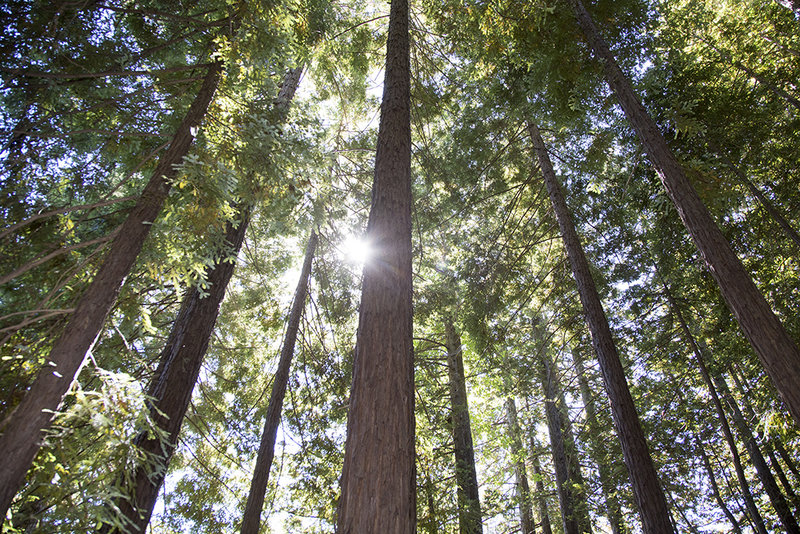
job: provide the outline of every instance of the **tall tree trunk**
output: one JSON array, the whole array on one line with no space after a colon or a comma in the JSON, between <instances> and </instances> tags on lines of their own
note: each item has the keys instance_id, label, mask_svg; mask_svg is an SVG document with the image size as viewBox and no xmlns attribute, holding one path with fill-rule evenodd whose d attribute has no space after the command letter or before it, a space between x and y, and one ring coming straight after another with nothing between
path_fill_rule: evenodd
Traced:
<instances>
[{"instance_id":1,"label":"tall tree trunk","mask_svg":"<svg viewBox=\"0 0 800 534\"><path fill-rule=\"evenodd\" d=\"M260 525L260 519L269 478L269 473L274 456L274 449L278 427L280 423L282 407L288 381L290 368L294 352L298 330L306 298L308 283L317 242L317 234L312 231L306 248L304 263L295 293L277 369L274 377L263 431L252 478L250 489L242 521L241 534L258 534Z\"/></svg>"},{"instance_id":2,"label":"tall tree trunk","mask_svg":"<svg viewBox=\"0 0 800 534\"><path fill-rule=\"evenodd\" d=\"M122 531L109 522L100 526L99 532L124 534L144 533L148 524L169 464L177 444L179 434L202 364L228 283L234 271L235 263L220 260L208 276L209 292L204 298L198 289L192 288L187 291L164 348L161 353L158 367L148 389L148 396L152 398L149 415L166 436L165 442L141 432L134 441L134 446L152 460L143 465L139 465L130 476L130 487L127 492L129 498L119 499L111 506L119 509L118 516L127 529ZM234 256L239 252L248 226L250 213L249 208L244 208L238 226L228 223L226 237Z\"/></svg>"},{"instance_id":3,"label":"tall tree trunk","mask_svg":"<svg viewBox=\"0 0 800 534\"><path fill-rule=\"evenodd\" d=\"M52 348L48 358L28 392L9 418L0 441L0 450L4 451L0 458L0 525L3 520L13 497L24 481L25 475L41 445L42 433L49 428L54 414L59 408L66 394L81 368L88 352L98 337L105 321L115 302L122 286L136 259L170 189L170 182L177 172L177 166L188 152L194 138L194 132L204 118L219 83L223 67L221 61L210 65L201 87L173 137L171 144L161 159L137 202L112 243L110 251L95 277L80 299L77 306L63 332Z\"/></svg>"},{"instance_id":4,"label":"tall tree trunk","mask_svg":"<svg viewBox=\"0 0 800 534\"><path fill-rule=\"evenodd\" d=\"M539 525L542 530L542 534L552 534L552 530L544 484L543 472L539 460L539 452L540 448L536 442L534 433L532 431L530 440L531 456L531 463L534 473L536 500L538 505L539 517Z\"/></svg>"},{"instance_id":5,"label":"tall tree trunk","mask_svg":"<svg viewBox=\"0 0 800 534\"><path fill-rule=\"evenodd\" d=\"M177 443L179 434L209 343L226 289L235 269L235 263L220 259L208 276L209 292L204 298L196 288L190 289L185 296L160 358L159 365L148 389L148 396L154 399L150 407L151 417L167 437L166 443L140 434L133 444L156 461L155 465L140 465L130 477L135 501L119 500L116 504L125 523L132 525L128 530L128 534L144 532L148 523L169 464ZM284 120L299 82L302 67L288 72L273 106L277 113L277 122ZM245 204L240 209L238 226L228 222L226 229L226 240L234 258L239 253L249 225L252 207ZM117 532L112 524L102 524L99 532Z\"/></svg>"},{"instance_id":6,"label":"tall tree trunk","mask_svg":"<svg viewBox=\"0 0 800 534\"><path fill-rule=\"evenodd\" d=\"M796 422L800 425L800 350L778 319L719 229L652 119L638 99L630 82L620 69L581 0L569 0L580 26L596 56L601 60L608 84L615 93L623 110L640 139L689 233L720 289L725 301L756 352Z\"/></svg>"},{"instance_id":7,"label":"tall tree trunk","mask_svg":"<svg viewBox=\"0 0 800 534\"><path fill-rule=\"evenodd\" d=\"M469 416L461 340L451 320L445 323L450 398L452 410L452 429L454 441L459 525L459 533L464 534L482 534L482 525L478 486L474 455L474 449Z\"/></svg>"},{"instance_id":8,"label":"tall tree trunk","mask_svg":"<svg viewBox=\"0 0 800 534\"><path fill-rule=\"evenodd\" d=\"M509 434L511 441L511 452L514 459L514 469L517 493L519 502L520 524L520 532L523 534L534 534L535 530L532 510L530 488L525 466L523 448L521 438L521 430L519 426L516 407L513 398L508 398L506 402L507 423L509 428Z\"/></svg>"},{"instance_id":9,"label":"tall tree trunk","mask_svg":"<svg viewBox=\"0 0 800 534\"><path fill-rule=\"evenodd\" d=\"M590 448L594 461L597 465L599 478L605 501L606 514L613 534L627 534L628 530L623 521L621 507L615 486L604 451L604 446L598 433L602 430L598 419L593 396L586 375L583 359L580 350L576 348L572 353L586 416L586 423L590 431Z\"/></svg>"},{"instance_id":10,"label":"tall tree trunk","mask_svg":"<svg viewBox=\"0 0 800 534\"><path fill-rule=\"evenodd\" d=\"M705 358L685 319L666 282L662 278L661 282L671 310L674 313L686 342L691 348L705 384L708 389L724 436L732 457L741 492L747 510L756 531L760 534L767 534L766 526L753 498L741 461L737 446L721 401L716 388L705 364Z\"/></svg>"},{"instance_id":11,"label":"tall tree trunk","mask_svg":"<svg viewBox=\"0 0 800 534\"><path fill-rule=\"evenodd\" d=\"M756 440L736 401L732 396L725 379L719 375L714 375L713 378L722 397L728 405L732 415L733 421L747 450L751 460L773 507L776 512L785 532L789 534L800 534L800 527L792 514L788 504L767 464Z\"/></svg>"},{"instance_id":12,"label":"tall tree trunk","mask_svg":"<svg viewBox=\"0 0 800 534\"><path fill-rule=\"evenodd\" d=\"M714 472L709 459L705 451L705 445L696 433L694 436L697 449L700 453L702 462L708 476L713 495L719 506L731 524L735 534L741 534L741 526L721 495L719 489Z\"/></svg>"},{"instance_id":13,"label":"tall tree trunk","mask_svg":"<svg viewBox=\"0 0 800 534\"><path fill-rule=\"evenodd\" d=\"M606 391L609 397L615 427L620 440L624 459L632 484L632 488L646 534L672 534L673 530L665 496L660 485L647 445L604 310L570 214L538 127L529 122L528 129L559 226L592 338L593 345L598 358Z\"/></svg>"},{"instance_id":14,"label":"tall tree trunk","mask_svg":"<svg viewBox=\"0 0 800 534\"><path fill-rule=\"evenodd\" d=\"M794 517L798 519L798 497L792 485L789 481L775 454L776 445L782 447L779 441L771 440L765 434L762 438L763 446L766 450L768 456L773 467L772 469L784 488L784 492L786 496L792 504L795 510ZM756 420L757 416L754 410L748 401L744 386L735 368L732 365L729 369L730 376L733 380L736 387L742 394L742 406L750 420ZM786 464L791 468L793 464L790 462Z\"/></svg>"},{"instance_id":15,"label":"tall tree trunk","mask_svg":"<svg viewBox=\"0 0 800 534\"><path fill-rule=\"evenodd\" d=\"M414 415L414 374L412 336L412 285L410 139L410 73L407 0L391 0L385 79L377 148L371 210L367 230L367 238L375 253L364 266L359 322L349 409L337 533L342 534L414 533L416 525L416 501Z\"/></svg>"},{"instance_id":16,"label":"tall tree trunk","mask_svg":"<svg viewBox=\"0 0 800 534\"><path fill-rule=\"evenodd\" d=\"M540 346L540 361L539 369L551 444L551 450L556 476L556 483L565 534L578 534L591 532L591 525L589 517L583 478L580 472L575 443L564 411L566 407L561 404L562 394L556 370L545 341ZM533 329L538 330L536 323Z\"/></svg>"}]
</instances>

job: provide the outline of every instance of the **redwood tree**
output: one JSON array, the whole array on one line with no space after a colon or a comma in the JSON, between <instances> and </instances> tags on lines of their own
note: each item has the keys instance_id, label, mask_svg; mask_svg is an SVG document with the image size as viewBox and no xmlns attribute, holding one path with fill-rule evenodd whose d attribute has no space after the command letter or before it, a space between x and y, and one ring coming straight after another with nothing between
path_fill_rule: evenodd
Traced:
<instances>
[{"instance_id":1,"label":"redwood tree","mask_svg":"<svg viewBox=\"0 0 800 534\"><path fill-rule=\"evenodd\" d=\"M257 534L260 526L260 518L269 477L269 473L274 456L274 447L291 365L301 318L306 299L308 283L317 242L317 234L312 231L306 249L304 262L296 289L276 372L274 377L264 426L242 522L241 534Z\"/></svg>"},{"instance_id":2,"label":"redwood tree","mask_svg":"<svg viewBox=\"0 0 800 534\"><path fill-rule=\"evenodd\" d=\"M376 155L371 209L367 229L367 239L374 253L364 266L358 331L350 399L337 531L341 534L413 533L416 527L414 425L414 369L412 341L412 277L410 148L410 72L407 0L391 0L384 87Z\"/></svg>"},{"instance_id":3,"label":"redwood tree","mask_svg":"<svg viewBox=\"0 0 800 534\"><path fill-rule=\"evenodd\" d=\"M655 123L639 100L629 80L621 70L581 0L569 0L579 25L592 49L602 64L607 81L643 145L665 188L710 272L719 286L723 298L759 357L763 365L786 404L796 423L800 424L800 349L785 329L727 241L678 162Z\"/></svg>"},{"instance_id":4,"label":"redwood tree","mask_svg":"<svg viewBox=\"0 0 800 534\"><path fill-rule=\"evenodd\" d=\"M665 496L660 484L647 444L608 322L587 261L543 140L537 126L529 121L528 130L561 233L566 251L576 282L586 321L588 325L610 403L615 426L622 447L624 460L632 483L633 492L641 517L645 534L673 534L673 530Z\"/></svg>"},{"instance_id":5,"label":"redwood tree","mask_svg":"<svg viewBox=\"0 0 800 534\"><path fill-rule=\"evenodd\" d=\"M177 166L187 154L194 139L196 130L202 121L213 98L223 71L222 62L214 62L209 68L199 90L172 139L170 146L162 157L137 202L112 243L110 252L89 286L79 301L63 332L53 346L41 370L21 402L10 416L0 439L0 448L3 452L0 462L0 523L5 516L12 499L24 481L25 475L41 445L42 433L49 428L54 414L60 407L65 396L102 329L103 325L115 302L125 279L129 273L169 192L171 181L177 174Z\"/></svg>"},{"instance_id":6,"label":"redwood tree","mask_svg":"<svg viewBox=\"0 0 800 534\"><path fill-rule=\"evenodd\" d=\"M478 534L482 532L481 512L473 444L467 400L466 383L463 363L461 339L451 320L448 320L445 325L452 426L454 443L459 523L459 533L464 534Z\"/></svg>"}]
</instances>

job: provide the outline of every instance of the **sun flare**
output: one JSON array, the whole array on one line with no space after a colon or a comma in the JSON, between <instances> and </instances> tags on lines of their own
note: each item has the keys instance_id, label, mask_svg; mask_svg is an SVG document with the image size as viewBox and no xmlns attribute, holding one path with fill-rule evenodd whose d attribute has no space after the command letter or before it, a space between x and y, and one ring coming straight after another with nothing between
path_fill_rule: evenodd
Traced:
<instances>
[{"instance_id":1,"label":"sun flare","mask_svg":"<svg viewBox=\"0 0 800 534\"><path fill-rule=\"evenodd\" d=\"M365 238L351 235L345 239L340 248L340 252L343 260L349 263L358 265L362 265L368 261L372 254L372 250L369 244Z\"/></svg>"}]
</instances>

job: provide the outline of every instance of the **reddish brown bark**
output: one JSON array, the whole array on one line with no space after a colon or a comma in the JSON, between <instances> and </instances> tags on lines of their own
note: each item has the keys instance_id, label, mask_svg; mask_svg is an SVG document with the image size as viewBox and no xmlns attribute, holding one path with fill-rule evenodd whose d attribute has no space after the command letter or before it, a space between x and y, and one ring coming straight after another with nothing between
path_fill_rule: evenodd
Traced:
<instances>
[{"instance_id":1,"label":"reddish brown bark","mask_svg":"<svg viewBox=\"0 0 800 534\"><path fill-rule=\"evenodd\" d=\"M449 385L452 420L452 430L454 442L459 528L460 534L482 534L481 511L473 445L467 399L466 382L463 363L461 339L452 322L448 321L445 326Z\"/></svg>"},{"instance_id":2,"label":"reddish brown bark","mask_svg":"<svg viewBox=\"0 0 800 534\"><path fill-rule=\"evenodd\" d=\"M306 249L304 263L295 293L277 369L274 377L263 431L255 465L241 527L241 534L257 534L261 523L260 519L269 478L269 473L274 456L274 448L284 399L299 326L306 299L309 278L318 236L312 231Z\"/></svg>"},{"instance_id":3,"label":"reddish brown bark","mask_svg":"<svg viewBox=\"0 0 800 534\"><path fill-rule=\"evenodd\" d=\"M83 295L59 339L55 343L44 366L20 404L10 417L0 440L0 450L4 451L0 459L0 523L4 517L14 495L23 482L27 471L41 445L42 432L50 427L53 412L58 410L71 384L82 366L86 356L99 335L105 320L116 300L124 280L129 273L158 214L170 188L170 181L177 173L177 166L188 152L194 138L194 131L203 119L216 91L223 68L221 63L214 63L210 67L201 87L139 199L111 245L111 249L99 271Z\"/></svg>"},{"instance_id":4,"label":"reddish brown bark","mask_svg":"<svg viewBox=\"0 0 800 534\"><path fill-rule=\"evenodd\" d=\"M585 37L603 66L607 82L616 95L622 108L645 148L654 167L711 274L719 286L724 299L761 361L796 422L800 425L800 350L774 313L721 232L667 144L657 126L639 100L630 82L619 67L597 28L580 0L569 0Z\"/></svg>"},{"instance_id":5,"label":"reddish brown bark","mask_svg":"<svg viewBox=\"0 0 800 534\"><path fill-rule=\"evenodd\" d=\"M748 514L755 529L760 534L767 534L764 521L754 501L750 487L743 468L737 446L721 401L716 388L705 364L704 357L681 312L666 283L662 279L662 284L671 309L675 314L676 318L687 343L691 348L704 381L709 391L725 439L732 456L734 467Z\"/></svg>"},{"instance_id":6,"label":"reddish brown bark","mask_svg":"<svg viewBox=\"0 0 800 534\"><path fill-rule=\"evenodd\" d=\"M594 461L597 465L600 483L605 501L606 514L613 534L627 534L629 530L624 523L620 503L610 469L604 450L603 438L600 433L602 429L598 419L596 407L586 375L583 359L580 349L575 348L572 353L585 412L586 424L589 429L590 450Z\"/></svg>"},{"instance_id":7,"label":"reddish brown bark","mask_svg":"<svg viewBox=\"0 0 800 534\"><path fill-rule=\"evenodd\" d=\"M536 124L528 123L528 129L559 226L578 290L611 406L612 415L632 484L633 493L641 516L645 534L672 534L673 530L665 496L654 467L609 325L578 236L543 140Z\"/></svg>"},{"instance_id":8,"label":"reddish brown bark","mask_svg":"<svg viewBox=\"0 0 800 534\"><path fill-rule=\"evenodd\" d=\"M135 501L120 500L116 503L124 523L131 525L129 533L143 533L148 523L178 439L179 434L213 331L226 290L235 269L235 262L220 260L208 275L209 294L202 298L198 289L191 289L186 295L160 358L159 366L147 394L154 399L151 406L151 417L167 436L166 443L139 435L134 444L143 452L155 459L155 465L141 465L131 476L133 483L131 491ZM278 123L284 120L299 83L302 67L287 72L278 96L273 103ZM247 204L240 209L240 219L237 225L230 223L226 226L226 239L234 258L240 252L249 224L252 207ZM102 525L101 532L114 531L111 525Z\"/></svg>"},{"instance_id":9,"label":"reddish brown bark","mask_svg":"<svg viewBox=\"0 0 800 534\"><path fill-rule=\"evenodd\" d=\"M583 477L580 470L577 452L569 421L564 412L565 408L560 384L554 364L546 347L541 347L539 356L541 360L538 366L545 405L545 410L551 445L551 451L556 477L556 484L562 516L564 534L578 534L591 532L591 525L589 517ZM536 323L533 328L538 330Z\"/></svg>"},{"instance_id":10,"label":"reddish brown bark","mask_svg":"<svg viewBox=\"0 0 800 534\"><path fill-rule=\"evenodd\" d=\"M235 262L220 260L208 276L209 293L203 298L197 288L191 288L185 295L182 305L160 357L159 366L148 388L148 395L151 399L150 414L154 422L167 437L165 442L143 433L135 439L134 444L140 451L152 459L152 463L138 466L130 476L131 486L122 490L133 497L119 500L114 505L119 509L118 516L123 524L128 525L126 534L144 533L147 527L169 464L177 444L179 434L208 346L226 289L235 268ZM226 237L234 257L241 248L249 221L249 209L245 209L237 226L228 223ZM123 533L110 524L105 524L98 528L100 532Z\"/></svg>"},{"instance_id":11,"label":"reddish brown bark","mask_svg":"<svg viewBox=\"0 0 800 534\"><path fill-rule=\"evenodd\" d=\"M408 10L407 0L391 0L384 90L378 138L371 210L367 230L367 238L374 252L364 268L358 333L351 392L337 530L339 534L412 534L416 528L414 424L414 373L412 343L412 305L410 139L410 100Z\"/></svg>"}]
</instances>

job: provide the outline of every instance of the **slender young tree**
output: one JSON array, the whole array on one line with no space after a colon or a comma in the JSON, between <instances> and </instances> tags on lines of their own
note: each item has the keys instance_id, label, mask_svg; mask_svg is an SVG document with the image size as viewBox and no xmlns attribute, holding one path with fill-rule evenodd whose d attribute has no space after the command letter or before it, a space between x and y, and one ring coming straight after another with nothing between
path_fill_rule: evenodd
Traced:
<instances>
[{"instance_id":1,"label":"slender young tree","mask_svg":"<svg viewBox=\"0 0 800 534\"><path fill-rule=\"evenodd\" d=\"M164 348L161 353L158 367L148 389L148 396L153 399L150 406L151 417L167 437L166 444L156 437L138 436L134 444L144 453L154 459L152 464L138 466L130 478L132 482L131 499L120 499L116 505L121 522L101 525L100 532L114 532L120 523L131 532L144 532L149 520L177 443L179 434L214 328L225 293L235 268L235 262L222 258L208 274L209 292L204 298L196 287L187 291ZM276 114L276 121L280 123L285 120L301 77L302 66L287 72L278 95L273 104ZM239 221L226 225L226 241L230 249L230 256L235 258L241 249L249 224L253 206L244 202L239 209Z\"/></svg>"},{"instance_id":2,"label":"slender young tree","mask_svg":"<svg viewBox=\"0 0 800 534\"><path fill-rule=\"evenodd\" d=\"M586 374L583 358L580 348L575 348L572 353L581 395L585 410L586 424L590 430L590 450L594 461L597 465L600 483L605 501L606 514L613 534L626 534L628 530L624 523L620 504L607 460L603 450L602 438L597 434L601 429L594 401Z\"/></svg>"},{"instance_id":3,"label":"slender young tree","mask_svg":"<svg viewBox=\"0 0 800 534\"><path fill-rule=\"evenodd\" d=\"M790 534L800 534L800 528L786 500L769 468L752 431L741 411L738 404L732 395L726 381L722 376L717 374L712 376L716 386L722 397L729 407L733 422L738 431L747 451L772 505L780 521L784 531Z\"/></svg>"},{"instance_id":4,"label":"slender young tree","mask_svg":"<svg viewBox=\"0 0 800 534\"><path fill-rule=\"evenodd\" d=\"M754 349L797 424L800 424L800 350L772 310L722 233L678 162L655 123L639 100L629 80L621 70L581 0L568 0L574 12L580 27L595 55L602 63L606 79L633 128L637 133L667 192L708 268L718 285L725 301Z\"/></svg>"},{"instance_id":5,"label":"slender young tree","mask_svg":"<svg viewBox=\"0 0 800 534\"><path fill-rule=\"evenodd\" d=\"M520 523L520 532L523 534L533 534L535 531L532 509L530 488L525 465L521 437L521 430L519 425L516 407L514 399L509 397L506 402L507 423L509 428L509 436L511 440L511 450L514 460L514 471L517 490L517 494L519 501Z\"/></svg>"},{"instance_id":6,"label":"slender young tree","mask_svg":"<svg viewBox=\"0 0 800 534\"><path fill-rule=\"evenodd\" d=\"M281 413L298 332L307 293L308 283L317 242L317 234L312 231L306 248L304 262L296 289L276 372L274 377L263 431L255 465L241 527L241 534L258 534L261 523L260 519L269 478L269 474L274 455L274 449L278 427L280 423Z\"/></svg>"},{"instance_id":7,"label":"slender young tree","mask_svg":"<svg viewBox=\"0 0 800 534\"><path fill-rule=\"evenodd\" d=\"M473 444L468 406L461 339L451 319L447 319L445 326L449 385L452 414L452 428L454 443L459 525L459 533L464 534L482 534L482 521Z\"/></svg>"},{"instance_id":8,"label":"slender young tree","mask_svg":"<svg viewBox=\"0 0 800 534\"><path fill-rule=\"evenodd\" d=\"M410 69L407 0L391 0L384 87L376 155L371 209L367 229L367 238L373 250L372 257L364 266L358 331L350 399L337 531L342 534L414 533L416 526L414 424L414 369L412 339L412 278L410 157L411 151L410 118Z\"/></svg>"},{"instance_id":9,"label":"slender young tree","mask_svg":"<svg viewBox=\"0 0 800 534\"><path fill-rule=\"evenodd\" d=\"M704 357L696 340L685 320L682 312L665 281L661 279L662 285L670 307L676 318L686 342L691 348L702 377L710 394L722 431L731 454L742 497L755 530L760 534L766 534L767 530L762 516L754 500L740 457L739 452L719 395L706 366Z\"/></svg>"},{"instance_id":10,"label":"slender young tree","mask_svg":"<svg viewBox=\"0 0 800 534\"><path fill-rule=\"evenodd\" d=\"M7 421L0 440L0 520L2 522L15 494L24 481L25 475L41 445L42 433L49 428L54 414L59 408L73 381L77 376L119 294L123 282L129 273L169 192L171 181L177 173L177 166L187 154L195 136L195 131L202 121L213 98L223 71L222 62L215 62L209 67L199 90L145 188L111 245L110 252L89 286L80 299L63 332L53 346L45 363L29 390Z\"/></svg>"},{"instance_id":11,"label":"slender young tree","mask_svg":"<svg viewBox=\"0 0 800 534\"><path fill-rule=\"evenodd\" d=\"M584 253L538 126L529 121L528 130L559 227L578 290L609 399L615 426L622 448L624 460L631 480L634 495L642 520L643 527L646 534L673 534L673 529L666 500L653 464L610 328Z\"/></svg>"},{"instance_id":12,"label":"slender young tree","mask_svg":"<svg viewBox=\"0 0 800 534\"><path fill-rule=\"evenodd\" d=\"M552 529L544 484L543 471L539 460L540 448L536 441L535 434L532 432L530 437L531 463L534 474L535 484L535 493L539 511L539 524L543 534L552 534Z\"/></svg>"},{"instance_id":13,"label":"slender young tree","mask_svg":"<svg viewBox=\"0 0 800 534\"><path fill-rule=\"evenodd\" d=\"M720 492L716 477L705 449L705 445L698 435L694 434L696 447L700 454L702 463L707 474L713 495L718 504L733 528L734 534L741 534L742 530L739 522L736 518L723 498Z\"/></svg>"},{"instance_id":14,"label":"slender young tree","mask_svg":"<svg viewBox=\"0 0 800 534\"><path fill-rule=\"evenodd\" d=\"M556 483L562 517L564 534L578 534L591 532L591 528L583 478L580 470L574 438L571 431L571 425L565 413L566 408L563 403L563 396L555 367L544 339L540 339L539 371L551 444L551 452L556 475ZM534 327L537 337L541 337L541 328L535 320Z\"/></svg>"}]
</instances>

